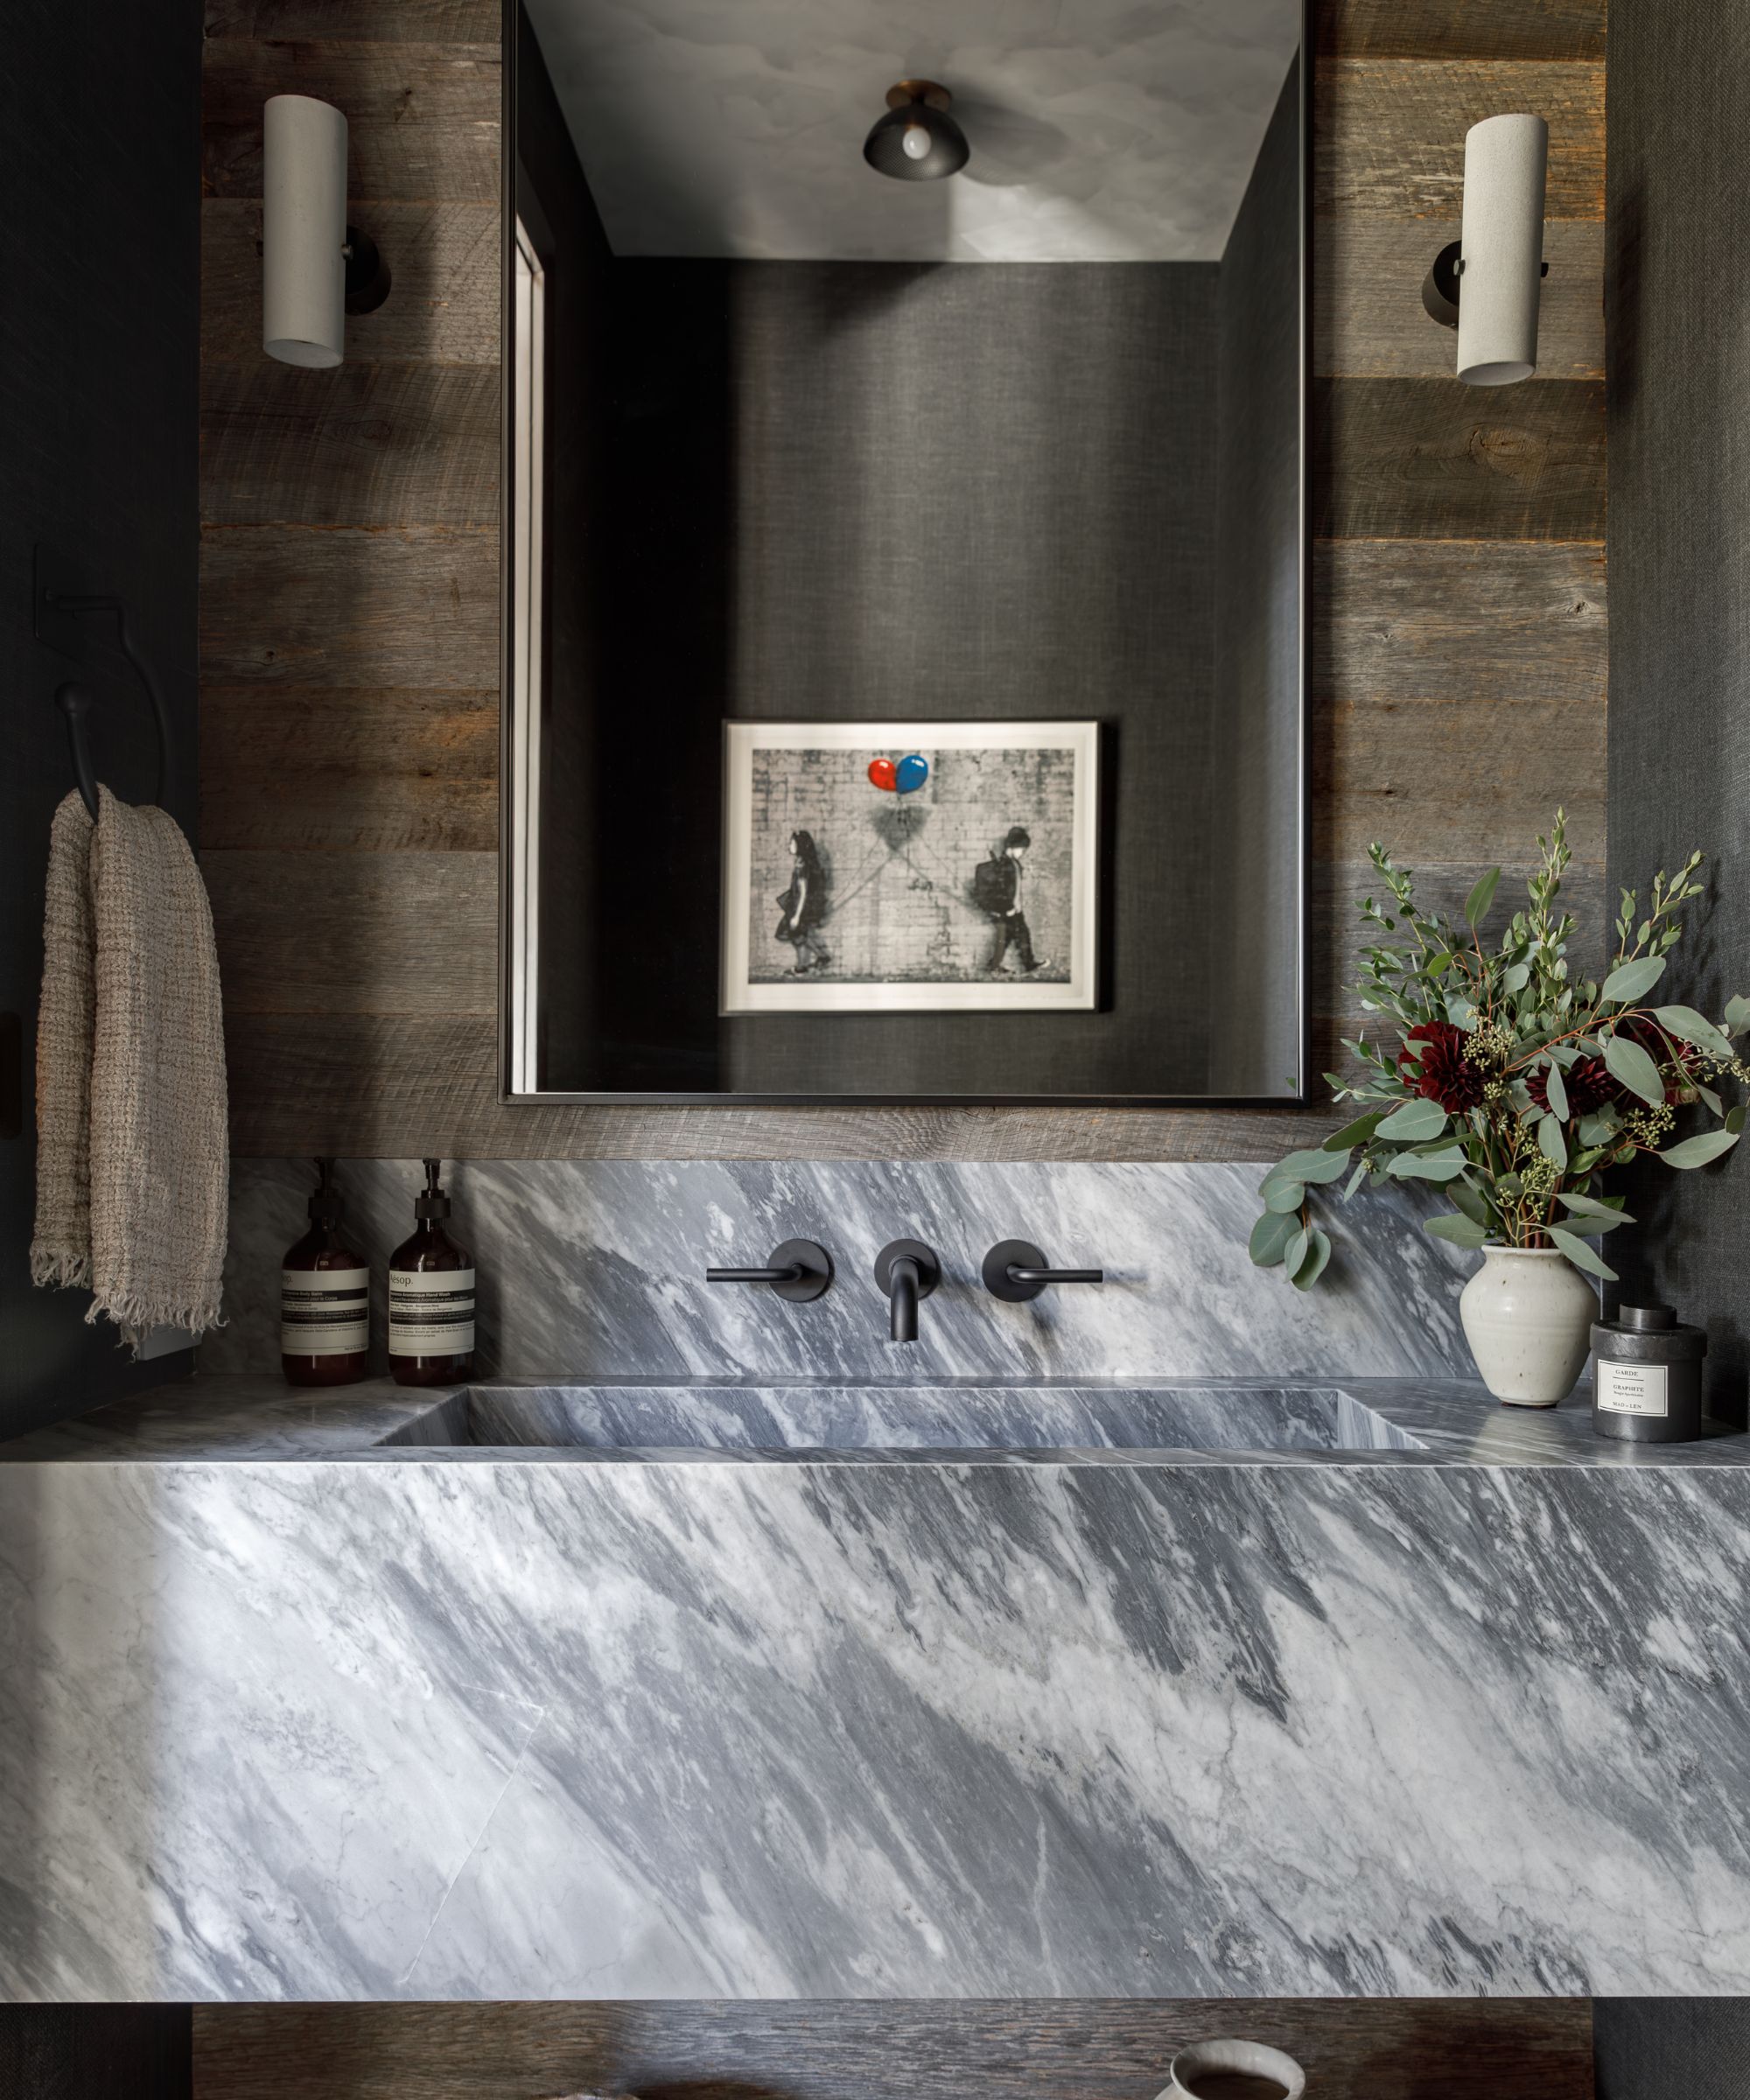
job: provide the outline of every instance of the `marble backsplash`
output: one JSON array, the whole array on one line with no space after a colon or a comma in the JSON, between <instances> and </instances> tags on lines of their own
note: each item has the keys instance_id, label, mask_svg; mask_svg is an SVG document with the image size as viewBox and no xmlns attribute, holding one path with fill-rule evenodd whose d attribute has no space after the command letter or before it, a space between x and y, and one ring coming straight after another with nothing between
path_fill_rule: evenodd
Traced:
<instances>
[{"instance_id":1,"label":"marble backsplash","mask_svg":"<svg viewBox=\"0 0 1750 2100\"><path fill-rule=\"evenodd\" d=\"M1309 1295L1252 1266L1246 1250L1263 1167L1255 1164L892 1164L878 1162L466 1161L445 1164L454 1236L474 1252L479 1275L479 1374L523 1377L827 1377L868 1383L942 1377L1295 1377L1474 1375L1457 1320L1458 1285L1474 1261L1424 1233L1424 1199L1406 1189L1369 1193L1342 1210L1332 1270ZM201 1348L207 1371L276 1370L279 1260L302 1231L313 1170L303 1160L241 1159L234 1166L224 1326ZM381 1364L386 1258L411 1229L418 1161L342 1161L348 1229L374 1264L374 1345ZM943 1284L921 1308L918 1344L895 1348L872 1272L878 1249L895 1236L921 1237L942 1256ZM819 1240L835 1258L836 1285L816 1304L791 1306L760 1287L705 1284L706 1266L762 1264L776 1243L793 1236ZM998 1303L978 1283L979 1264L993 1242L1029 1238L1056 1264L1104 1267L1103 1285L1057 1287L1026 1306Z\"/></svg>"}]
</instances>

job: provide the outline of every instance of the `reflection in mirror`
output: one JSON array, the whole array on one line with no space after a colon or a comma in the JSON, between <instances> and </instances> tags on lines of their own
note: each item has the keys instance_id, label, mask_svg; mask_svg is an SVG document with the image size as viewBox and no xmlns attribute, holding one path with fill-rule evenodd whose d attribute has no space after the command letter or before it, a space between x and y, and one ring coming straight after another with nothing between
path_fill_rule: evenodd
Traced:
<instances>
[{"instance_id":1,"label":"reflection in mirror","mask_svg":"<svg viewBox=\"0 0 1750 2100\"><path fill-rule=\"evenodd\" d=\"M788 1100L1291 1100L1303 1074L1305 142L1299 0L1080 0L1074 9L963 0L516 0L507 254L506 1087L511 1096Z\"/></svg>"}]
</instances>

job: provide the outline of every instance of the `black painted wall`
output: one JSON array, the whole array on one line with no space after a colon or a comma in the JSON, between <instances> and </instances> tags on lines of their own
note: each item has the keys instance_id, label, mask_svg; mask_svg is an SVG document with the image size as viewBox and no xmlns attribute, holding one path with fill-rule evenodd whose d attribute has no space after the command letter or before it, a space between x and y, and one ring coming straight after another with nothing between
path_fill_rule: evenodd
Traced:
<instances>
[{"instance_id":1,"label":"black painted wall","mask_svg":"<svg viewBox=\"0 0 1750 2100\"><path fill-rule=\"evenodd\" d=\"M1698 844L1711 856L1705 939L1668 974L1669 996L1717 1012L1726 994L1750 991L1750 276L1743 264L1750 222L1750 10L1681 0L1611 0L1607 66L1610 669L1608 835L1611 883L1640 887ZM1710 1404L1741 1422L1750 1363L1750 1148L1705 1170L1646 1174L1630 1205L1642 1227L1614 1237L1625 1294L1659 1293L1711 1333Z\"/></svg>"},{"instance_id":2,"label":"black painted wall","mask_svg":"<svg viewBox=\"0 0 1750 2100\"><path fill-rule=\"evenodd\" d=\"M81 671L101 705L93 740L100 774L129 801L150 798L155 760L146 704L124 666L95 644L81 667L32 639L32 547L40 539L58 547L92 589L114 589L130 599L138 640L157 668L179 733L169 805L191 834L195 815L195 731L200 7L197 0L10 0L0 88L0 688L7 725L0 822L0 1015L23 1060L0 1061L0 1435L10 1435L187 1368L187 1354L134 1367L107 1331L84 1326L85 1294L33 1291L26 1266L35 1197L31 1070L41 958L43 879L51 814L71 784L63 724L51 701L58 682Z\"/></svg>"}]
</instances>

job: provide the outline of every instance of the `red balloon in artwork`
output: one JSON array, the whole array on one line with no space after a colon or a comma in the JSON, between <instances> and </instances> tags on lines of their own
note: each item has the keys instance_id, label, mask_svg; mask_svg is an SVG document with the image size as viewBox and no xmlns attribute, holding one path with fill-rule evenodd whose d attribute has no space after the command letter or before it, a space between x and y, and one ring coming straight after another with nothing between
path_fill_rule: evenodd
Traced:
<instances>
[{"instance_id":1,"label":"red balloon in artwork","mask_svg":"<svg viewBox=\"0 0 1750 2100\"><path fill-rule=\"evenodd\" d=\"M894 762L887 757L877 757L870 761L867 770L870 781L878 788L888 791L897 791L897 773Z\"/></svg>"}]
</instances>

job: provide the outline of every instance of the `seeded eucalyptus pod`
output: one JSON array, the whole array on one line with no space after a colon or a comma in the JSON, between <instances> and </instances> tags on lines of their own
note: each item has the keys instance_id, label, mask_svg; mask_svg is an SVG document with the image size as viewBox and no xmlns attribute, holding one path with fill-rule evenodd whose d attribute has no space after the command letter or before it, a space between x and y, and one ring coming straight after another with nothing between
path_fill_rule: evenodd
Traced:
<instances>
[{"instance_id":1,"label":"seeded eucalyptus pod","mask_svg":"<svg viewBox=\"0 0 1750 2100\"><path fill-rule=\"evenodd\" d=\"M1385 896L1361 902L1371 934L1354 990L1363 1011L1380 1017L1378 1040L1343 1039L1360 1076L1326 1075L1335 1099L1362 1111L1318 1148L1293 1152L1271 1169L1260 1187L1265 1208L1250 1236L1253 1262L1283 1268L1298 1288L1311 1289L1329 1263L1331 1240L1312 1218L1310 1191L1341 1184L1344 1201L1366 1185L1417 1180L1438 1186L1452 1207L1424 1222L1429 1232L1461 1246L1556 1250L1588 1274L1616 1280L1592 1241L1633 1219L1602 1186L1607 1174L1648 1153L1682 1171L1707 1166L1738 1144L1746 1110L1724 1101L1721 1088L1750 1082L1732 1040L1750 1027L1750 998L1732 997L1718 1022L1684 1004L1648 1004L1683 934L1683 908L1701 893L1698 851L1672 877L1655 875L1643 917L1635 891L1621 892L1614 956L1601 983L1572 976L1566 951L1575 924L1558 901L1571 856L1559 809L1520 909L1492 947L1483 942L1501 872L1491 869L1469 892L1460 928L1418 908L1410 871L1399 870L1377 842L1368 850Z\"/></svg>"}]
</instances>

